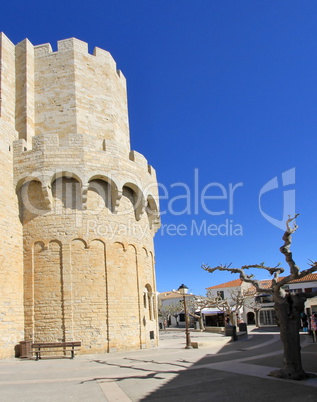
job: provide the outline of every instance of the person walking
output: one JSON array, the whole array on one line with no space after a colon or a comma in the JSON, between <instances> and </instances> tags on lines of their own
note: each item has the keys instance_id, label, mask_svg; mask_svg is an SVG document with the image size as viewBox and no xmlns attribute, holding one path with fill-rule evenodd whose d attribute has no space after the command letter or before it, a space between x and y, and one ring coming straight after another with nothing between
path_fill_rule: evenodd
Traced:
<instances>
[{"instance_id":1,"label":"person walking","mask_svg":"<svg viewBox=\"0 0 317 402\"><path fill-rule=\"evenodd\" d=\"M301 326L303 330L304 333L308 332L308 319L307 315L303 312L302 314L301 312Z\"/></svg>"},{"instance_id":2,"label":"person walking","mask_svg":"<svg viewBox=\"0 0 317 402\"><path fill-rule=\"evenodd\" d=\"M317 313L315 312L314 312L311 317L311 329L313 338L313 342L315 342L317 341L316 337L317 339Z\"/></svg>"}]
</instances>

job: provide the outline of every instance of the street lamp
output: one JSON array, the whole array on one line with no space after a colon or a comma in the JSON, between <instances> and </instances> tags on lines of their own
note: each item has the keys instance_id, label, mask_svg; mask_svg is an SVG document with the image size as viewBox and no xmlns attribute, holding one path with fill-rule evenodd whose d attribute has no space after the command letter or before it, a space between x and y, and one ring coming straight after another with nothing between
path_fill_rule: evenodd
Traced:
<instances>
[{"instance_id":1,"label":"street lamp","mask_svg":"<svg viewBox=\"0 0 317 402\"><path fill-rule=\"evenodd\" d=\"M186 337L186 349L190 349L192 348L191 343L190 334L188 324L187 310L185 294L186 295L188 291L188 289L183 283L178 289L178 290L183 296L184 309L185 319L185 325L186 331L185 329Z\"/></svg>"}]
</instances>

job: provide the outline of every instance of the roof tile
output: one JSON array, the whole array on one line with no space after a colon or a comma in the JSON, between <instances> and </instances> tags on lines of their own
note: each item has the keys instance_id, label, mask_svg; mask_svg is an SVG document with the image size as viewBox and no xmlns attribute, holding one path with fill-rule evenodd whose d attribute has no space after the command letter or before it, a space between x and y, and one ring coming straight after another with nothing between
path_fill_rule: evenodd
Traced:
<instances>
[{"instance_id":1,"label":"roof tile","mask_svg":"<svg viewBox=\"0 0 317 402\"><path fill-rule=\"evenodd\" d=\"M235 279L235 280L227 282L221 284L206 288L206 289L210 290L211 289L223 288L236 287L241 286L242 280L240 279ZM302 282L317 281L317 273L312 273L302 278L291 281L287 283L297 283ZM259 280L261 288L270 288L272 284L272 279L267 279L265 280ZM280 277L279 279L278 277L278 282L284 278L285 277Z\"/></svg>"}]
</instances>

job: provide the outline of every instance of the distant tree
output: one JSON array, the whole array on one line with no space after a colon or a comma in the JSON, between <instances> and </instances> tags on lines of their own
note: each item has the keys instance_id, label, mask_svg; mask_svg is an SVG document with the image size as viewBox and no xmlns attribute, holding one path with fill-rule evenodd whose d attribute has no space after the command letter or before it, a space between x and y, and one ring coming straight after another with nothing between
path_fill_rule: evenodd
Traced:
<instances>
[{"instance_id":1,"label":"distant tree","mask_svg":"<svg viewBox=\"0 0 317 402\"><path fill-rule=\"evenodd\" d=\"M193 317L197 319L199 323L199 327L202 332L205 329L202 310L205 308L210 308L211 306L211 301L209 297L203 296L195 296L195 298L194 299L186 300L186 302L188 309L188 314Z\"/></svg>"},{"instance_id":2,"label":"distant tree","mask_svg":"<svg viewBox=\"0 0 317 402\"><path fill-rule=\"evenodd\" d=\"M246 302L246 307L254 311L255 317L255 325L256 327L260 327L260 323L259 314L262 307L261 303L259 303L254 297L253 300L250 300ZM254 295L255 297L256 295L256 291Z\"/></svg>"},{"instance_id":3,"label":"distant tree","mask_svg":"<svg viewBox=\"0 0 317 402\"><path fill-rule=\"evenodd\" d=\"M164 305L163 305L161 301L159 304L158 311L159 314L162 318L164 320L168 323L171 316L174 316L177 322L177 318L179 314L183 311L183 307L182 303L178 302L172 302L168 304Z\"/></svg>"},{"instance_id":4,"label":"distant tree","mask_svg":"<svg viewBox=\"0 0 317 402\"><path fill-rule=\"evenodd\" d=\"M294 261L290 248L292 240L292 235L298 228L295 222L298 213L294 217L290 217L286 222L286 230L283 236L284 243L279 249L284 256L291 272L285 277L279 278L280 274L285 271L279 264L274 267L267 267L263 263L243 266L240 268L231 268L231 264L212 267L203 264L202 268L211 273L217 270L222 271L228 271L232 273L239 273L240 279L253 285L258 293L263 292L273 295L274 305L280 326L280 336L284 348L283 363L283 367L279 370L271 372L269 375L276 377L298 380L309 378L309 375L302 368L301 356L300 337L299 333L300 327L300 315L304 308L304 304L307 299L316 296L317 292L304 292L293 294L286 292L282 287L291 281L302 278L317 270L317 261L310 261L310 268L301 271ZM247 275L245 271L252 268L265 269L272 277L272 284L270 288L261 288L261 284L258 280L254 279L254 275ZM293 227L289 226L293 220Z\"/></svg>"},{"instance_id":5,"label":"distant tree","mask_svg":"<svg viewBox=\"0 0 317 402\"><path fill-rule=\"evenodd\" d=\"M237 317L240 313L241 308L246 305L250 301L250 297L252 300L255 294L256 293L249 290L237 289L229 291L230 298L223 298L218 295L220 294L214 295L210 294L209 298L211 306L217 308L225 314L225 316L229 317L231 325L237 325Z\"/></svg>"},{"instance_id":6,"label":"distant tree","mask_svg":"<svg viewBox=\"0 0 317 402\"><path fill-rule=\"evenodd\" d=\"M207 296L197 296L193 299L186 301L188 308L188 314L193 317L197 319L199 323L200 331L205 329L203 317L203 309L208 308L216 308L224 313L224 314L229 316L232 324L235 325L236 321L236 314L240 311L241 307L245 305L248 300L254 296L255 292L246 291L240 290L234 290L229 292L230 296L230 299L223 299L219 294L215 295L208 293Z\"/></svg>"}]
</instances>

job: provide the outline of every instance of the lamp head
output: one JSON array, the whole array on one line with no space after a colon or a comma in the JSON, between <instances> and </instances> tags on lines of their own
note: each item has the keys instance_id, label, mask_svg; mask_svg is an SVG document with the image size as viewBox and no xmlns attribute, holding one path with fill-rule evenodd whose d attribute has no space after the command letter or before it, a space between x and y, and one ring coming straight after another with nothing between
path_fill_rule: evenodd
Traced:
<instances>
[{"instance_id":1,"label":"lamp head","mask_svg":"<svg viewBox=\"0 0 317 402\"><path fill-rule=\"evenodd\" d=\"M178 289L179 292L183 295L187 294L188 290L188 287L186 285L182 284Z\"/></svg>"}]
</instances>

